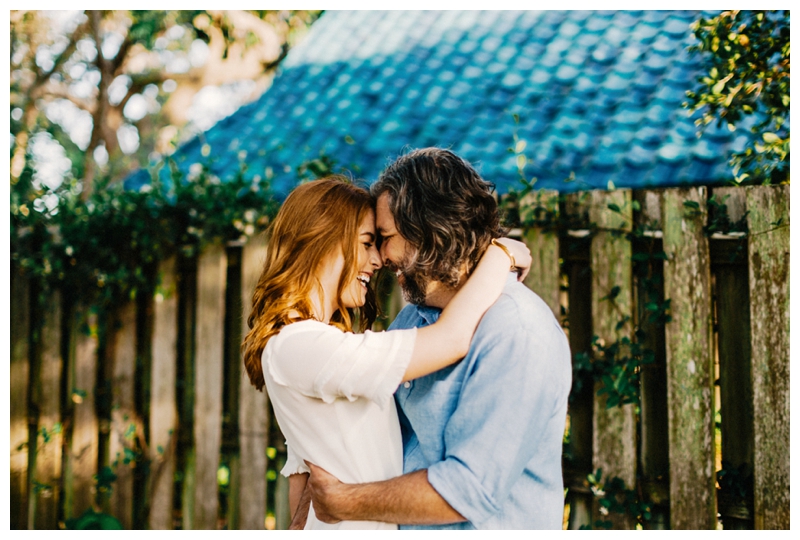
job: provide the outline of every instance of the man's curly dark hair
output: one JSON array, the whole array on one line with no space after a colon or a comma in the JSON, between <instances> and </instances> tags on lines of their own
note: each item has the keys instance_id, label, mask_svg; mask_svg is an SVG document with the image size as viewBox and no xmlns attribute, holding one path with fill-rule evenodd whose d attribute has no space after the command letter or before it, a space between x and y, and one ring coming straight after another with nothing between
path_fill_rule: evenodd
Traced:
<instances>
[{"instance_id":1,"label":"man's curly dark hair","mask_svg":"<svg viewBox=\"0 0 800 540\"><path fill-rule=\"evenodd\" d=\"M394 161L371 187L371 193L375 199L388 192L388 202L398 231L418 251L414 262L419 272L450 287L457 286L465 261L468 274L472 271L492 239L503 235L497 203L492 194L495 186L482 178L470 164L449 150L432 147L414 150Z\"/></svg>"}]
</instances>

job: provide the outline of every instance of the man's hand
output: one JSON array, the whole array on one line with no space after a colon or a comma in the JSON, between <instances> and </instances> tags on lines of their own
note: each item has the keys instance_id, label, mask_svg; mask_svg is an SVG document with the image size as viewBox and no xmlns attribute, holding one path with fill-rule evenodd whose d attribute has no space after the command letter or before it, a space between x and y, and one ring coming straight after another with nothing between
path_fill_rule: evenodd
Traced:
<instances>
[{"instance_id":1,"label":"man's hand","mask_svg":"<svg viewBox=\"0 0 800 540\"><path fill-rule=\"evenodd\" d=\"M321 521L327 523L336 523L340 521L377 521L386 523L430 525L461 522L466 520L440 496L427 480L427 470L423 469L384 481L358 484L343 483L322 468L305 461L310 470L307 487L311 497L315 516Z\"/></svg>"},{"instance_id":2,"label":"man's hand","mask_svg":"<svg viewBox=\"0 0 800 540\"><path fill-rule=\"evenodd\" d=\"M342 493L346 486L335 477L323 469L307 461L305 461L310 470L310 474L307 485L307 490L310 495L316 517L322 522L331 524L336 523L342 520L338 513L337 504L341 499Z\"/></svg>"}]
</instances>

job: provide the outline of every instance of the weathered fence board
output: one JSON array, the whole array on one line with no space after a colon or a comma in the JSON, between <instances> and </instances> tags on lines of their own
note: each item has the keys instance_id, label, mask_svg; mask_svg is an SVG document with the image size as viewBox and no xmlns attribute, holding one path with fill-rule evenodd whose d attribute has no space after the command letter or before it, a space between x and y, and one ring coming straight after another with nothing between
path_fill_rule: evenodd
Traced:
<instances>
[{"instance_id":1,"label":"weathered fence board","mask_svg":"<svg viewBox=\"0 0 800 540\"><path fill-rule=\"evenodd\" d=\"M753 418L753 394L751 360L750 317L749 310L741 308L749 303L749 284L747 267L728 265L715 269L718 317L720 386L721 445L721 458L724 466L743 471L745 475L752 475L754 440L752 421L741 421L745 418ZM720 491L719 512L722 516L725 529L738 528L752 528L751 500L736 501ZM747 522L738 524L738 519Z\"/></svg>"},{"instance_id":2,"label":"weathered fence board","mask_svg":"<svg viewBox=\"0 0 800 540\"><path fill-rule=\"evenodd\" d=\"M28 442L29 435L28 412L28 404L30 376L30 350L29 346L30 324L30 290L28 278L18 274L13 265L11 270L10 327L11 354L10 363L10 393L9 397L10 427L10 529L15 530L26 529L28 525L28 459L29 455Z\"/></svg>"},{"instance_id":3,"label":"weathered fence board","mask_svg":"<svg viewBox=\"0 0 800 540\"><path fill-rule=\"evenodd\" d=\"M591 245L592 289L591 296L593 332L606 347L625 336L631 337L631 319L633 311L631 260L632 248L629 240L622 233L631 230L632 222L631 190L618 190L609 192L594 191L591 196L590 221L598 227ZM621 478L629 490L634 486L636 475L636 422L634 406L630 404L611 408L606 408L606 394L595 396L593 432L594 436L593 453L594 469L602 468L602 479L607 480L613 477ZM633 529L636 522L628 515L608 516L616 529ZM616 205L617 211L610 209L608 205ZM619 287L616 297L611 292ZM618 323L627 321L618 329Z\"/></svg>"},{"instance_id":4,"label":"weathered fence board","mask_svg":"<svg viewBox=\"0 0 800 540\"><path fill-rule=\"evenodd\" d=\"M760 186L747 188L748 249L750 274L750 309L752 348L752 367L755 427L754 484L754 516L756 529L788 529L790 525L789 470L790 457L789 386L790 359L789 350L789 279L790 273L789 186L770 187Z\"/></svg>"},{"instance_id":5,"label":"weathered fence board","mask_svg":"<svg viewBox=\"0 0 800 540\"><path fill-rule=\"evenodd\" d=\"M651 519L646 522L647 529L665 529L669 527L669 470L667 396L666 356L663 323L652 321L647 306L653 302L662 303L664 299L663 286L663 262L651 256L647 262L641 262L636 276L637 320L639 328L643 335L641 344L653 353L653 362L640 366L640 457L643 498L650 504ZM636 193L636 200L641 204L636 223L650 234L640 240L636 249L652 255L662 248L661 240L657 238L657 232L661 231L661 191L645 191Z\"/></svg>"},{"instance_id":6,"label":"weathered fence board","mask_svg":"<svg viewBox=\"0 0 800 540\"><path fill-rule=\"evenodd\" d=\"M523 233L523 240L530 250L532 257L532 264L524 283L541 297L551 309L559 321L561 316L560 299L560 282L559 243L558 233L553 227L550 231L542 227L529 227ZM558 192L549 190L541 192L532 193L521 202L525 205L539 207L555 220L558 215ZM538 219L544 219L543 213Z\"/></svg>"},{"instance_id":7,"label":"weathered fence board","mask_svg":"<svg viewBox=\"0 0 800 540\"><path fill-rule=\"evenodd\" d=\"M239 497L239 519L238 528L245 530L263 530L266 516L267 502L267 484L266 475L268 465L266 451L268 444L269 421L268 412L268 398L266 390L259 392L252 386L240 360L239 380L240 384L240 405L239 410L240 464L238 468L240 493L247 495ZM253 292L262 271L266 255L267 238L264 233L253 238L244 246L242 256L242 286L241 290L242 320L242 340L249 330L247 322L252 306Z\"/></svg>"},{"instance_id":8,"label":"weathered fence board","mask_svg":"<svg viewBox=\"0 0 800 540\"><path fill-rule=\"evenodd\" d=\"M72 413L71 417L72 425L68 454L65 463L65 515L67 519L77 517L95 505L95 482L93 477L97 473L99 441L99 425L95 406L98 362L98 350L97 313L83 304L78 304L72 311L70 319L70 355L69 359L71 379L68 389Z\"/></svg>"},{"instance_id":9,"label":"weathered fence board","mask_svg":"<svg viewBox=\"0 0 800 540\"><path fill-rule=\"evenodd\" d=\"M754 444L753 421L741 421L753 418L753 393L751 359L750 311L741 307L750 305L749 290L749 280L747 264L733 264L730 259L711 266L715 279L715 291L717 310L720 400L721 432L721 459L723 465L742 472L746 476L752 476ZM718 490L718 508L725 530L753 528L752 503L752 492L743 498ZM713 193L718 201L726 205L729 221L736 223L743 217L746 210L746 193L742 188L714 188ZM741 240L726 240L727 244Z\"/></svg>"},{"instance_id":10,"label":"weathered fence board","mask_svg":"<svg viewBox=\"0 0 800 540\"><path fill-rule=\"evenodd\" d=\"M568 530L576 530L592 524L593 495L587 484L587 476L593 472L593 423L594 391L593 385L587 384L577 389L574 384L568 409L569 425L569 443L564 462L565 486L568 490L566 502L569 506ZM568 280L567 301L567 317L568 335L573 365L578 354L591 354L592 334L592 314L591 303L586 300L591 298L590 238L586 235L576 243L568 233L566 241L560 241L560 255L564 262L563 270ZM587 192L568 194L564 199L562 218L566 218L573 228L580 228L588 232L590 198Z\"/></svg>"},{"instance_id":11,"label":"weathered fence board","mask_svg":"<svg viewBox=\"0 0 800 540\"><path fill-rule=\"evenodd\" d=\"M35 381L31 398L34 406L38 411L38 427L35 448L35 467L33 475L34 486L31 494L34 500L33 525L36 530L58 528L58 506L60 498L60 479L62 471L61 389L61 381L63 374L63 363L61 353L62 296L59 292L55 292L41 315L43 319L41 331L41 348L34 376Z\"/></svg>"},{"instance_id":12,"label":"weathered fence board","mask_svg":"<svg viewBox=\"0 0 800 540\"><path fill-rule=\"evenodd\" d=\"M159 270L160 284L155 292L151 376L151 402L149 424L150 439L149 446L151 463L149 480L151 497L148 525L150 529L173 529L173 505L174 477L176 465L177 425L176 385L178 309L176 265L176 258L172 257L161 263Z\"/></svg>"},{"instance_id":13,"label":"weathered fence board","mask_svg":"<svg viewBox=\"0 0 800 540\"><path fill-rule=\"evenodd\" d=\"M568 502L570 506L569 529L579 529L592 523L592 507L593 495L585 485L585 480L588 474L592 473L593 413L594 389L592 385L586 385L572 396L569 404L570 434L569 450L571 459L565 473L569 475L566 479L568 490ZM569 288L568 294L569 342L572 355L591 352L592 331L591 305L584 300L591 297L591 271L588 264L573 263L568 266Z\"/></svg>"},{"instance_id":14,"label":"weathered fence board","mask_svg":"<svg viewBox=\"0 0 800 540\"><path fill-rule=\"evenodd\" d=\"M712 351L710 260L708 241L704 231L706 212L706 188L666 190L663 201L663 246L668 259L664 264L664 295L671 300L672 321L666 325L670 462L670 516L672 529L716 529L716 508L714 462L714 367Z\"/></svg>"},{"instance_id":15,"label":"weathered fence board","mask_svg":"<svg viewBox=\"0 0 800 540\"><path fill-rule=\"evenodd\" d=\"M219 465L222 422L222 383L223 375L225 292L227 261L224 248L219 245L209 246L199 257L197 272L197 299L195 349L194 441L196 454L193 529L217 529L219 502L217 476Z\"/></svg>"},{"instance_id":16,"label":"weathered fence board","mask_svg":"<svg viewBox=\"0 0 800 540\"><path fill-rule=\"evenodd\" d=\"M112 490L110 500L111 514L118 519L124 528L129 529L133 526L133 467L132 455L138 420L135 407L136 329L136 302L129 301L119 309L116 315L117 319L111 340L112 344L111 372L112 380L111 425L109 437L109 459L117 477Z\"/></svg>"}]
</instances>

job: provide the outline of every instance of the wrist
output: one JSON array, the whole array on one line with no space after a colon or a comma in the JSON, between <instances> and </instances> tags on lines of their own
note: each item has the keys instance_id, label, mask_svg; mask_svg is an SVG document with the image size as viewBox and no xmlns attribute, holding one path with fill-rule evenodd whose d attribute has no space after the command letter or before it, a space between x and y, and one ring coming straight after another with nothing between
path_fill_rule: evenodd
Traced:
<instances>
[{"instance_id":1,"label":"wrist","mask_svg":"<svg viewBox=\"0 0 800 540\"><path fill-rule=\"evenodd\" d=\"M329 500L328 510L335 518L341 521L353 521L358 519L354 514L354 509L350 503L354 500L355 494L352 485L342 483L337 485L329 495Z\"/></svg>"},{"instance_id":2,"label":"wrist","mask_svg":"<svg viewBox=\"0 0 800 540\"><path fill-rule=\"evenodd\" d=\"M492 239L490 246L494 246L498 248L498 251L502 251L508 259L510 264L509 267L509 271L516 271L517 266L515 258L511 251L504 245L496 239Z\"/></svg>"}]
</instances>

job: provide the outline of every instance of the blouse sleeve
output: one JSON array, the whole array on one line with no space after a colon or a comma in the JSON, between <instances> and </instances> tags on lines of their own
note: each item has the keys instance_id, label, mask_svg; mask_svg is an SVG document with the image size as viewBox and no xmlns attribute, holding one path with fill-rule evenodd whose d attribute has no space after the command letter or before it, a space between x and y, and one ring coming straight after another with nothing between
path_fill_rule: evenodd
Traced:
<instances>
[{"instance_id":1,"label":"blouse sleeve","mask_svg":"<svg viewBox=\"0 0 800 540\"><path fill-rule=\"evenodd\" d=\"M310 470L304 461L300 460L294 450L293 446L289 445L287 441L286 445L287 449L287 460L284 466L280 472L283 476L288 477L293 474L306 473L310 472Z\"/></svg>"},{"instance_id":2,"label":"blouse sleeve","mask_svg":"<svg viewBox=\"0 0 800 540\"><path fill-rule=\"evenodd\" d=\"M381 332L367 331L363 334L344 332L334 327L314 321L305 321L287 326L275 339L274 347L265 348L265 366L276 383L296 390L304 395L321 399L329 403L340 397L353 401L359 397L368 398L383 408L399 385L410 361L416 337L416 328Z\"/></svg>"}]
</instances>

